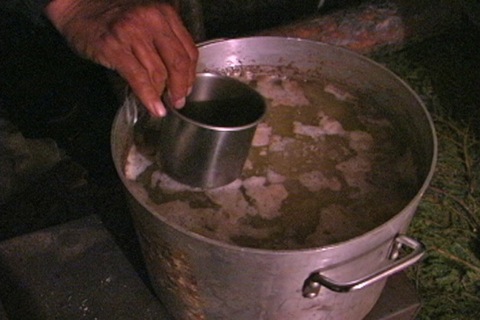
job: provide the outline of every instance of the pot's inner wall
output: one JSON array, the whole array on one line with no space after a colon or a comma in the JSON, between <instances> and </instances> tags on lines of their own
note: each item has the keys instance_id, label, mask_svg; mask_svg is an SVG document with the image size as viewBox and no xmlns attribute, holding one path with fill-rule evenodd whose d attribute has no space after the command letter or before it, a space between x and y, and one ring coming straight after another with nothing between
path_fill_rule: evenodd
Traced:
<instances>
[{"instance_id":1,"label":"pot's inner wall","mask_svg":"<svg viewBox=\"0 0 480 320\"><path fill-rule=\"evenodd\" d=\"M214 239L242 246L271 249L293 249L318 247L347 240L367 232L392 218L408 204L418 191L427 175L431 161L428 126L414 121L417 115L423 120L417 101L383 90L384 94L374 93L375 82L359 87L318 76L306 78L293 73L286 77L275 68L255 66L252 70L244 67L243 72L228 75L238 77L258 90L268 101L267 117L257 130L249 157L240 179L224 187L210 190L193 189L175 182L163 173L156 160L160 151L157 147L159 137L158 128L162 121L145 118L136 124L134 143L129 148L125 166L126 178L135 182L131 191L149 195L150 208L173 224ZM413 111L402 105L406 102L412 104Z\"/></svg>"}]
</instances>

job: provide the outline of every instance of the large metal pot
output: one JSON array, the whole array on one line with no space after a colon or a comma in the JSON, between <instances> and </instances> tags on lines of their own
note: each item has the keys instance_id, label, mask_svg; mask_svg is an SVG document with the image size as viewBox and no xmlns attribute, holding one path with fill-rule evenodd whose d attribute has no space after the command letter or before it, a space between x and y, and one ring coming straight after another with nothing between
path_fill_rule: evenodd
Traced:
<instances>
[{"instance_id":1,"label":"large metal pot","mask_svg":"<svg viewBox=\"0 0 480 320\"><path fill-rule=\"evenodd\" d=\"M137 102L130 97L120 110L113 125L112 138L113 157L119 174L127 190L137 231L152 283L160 299L176 319L350 319L362 319L375 304L389 275L401 270L418 261L424 252L423 245L405 234L419 202L431 179L436 161L437 143L431 118L418 96L400 79L388 70L366 58L343 49L320 43L303 40L271 37L252 37L201 44L198 71L229 70L235 72L249 65L288 66L307 76L318 75L353 88L395 115L410 134L410 139L418 156L418 192L405 207L388 221L364 234L343 242L323 247L298 250L266 250L241 247L206 238L169 223L162 215L155 213L146 194L137 191L133 182L125 178L123 169L126 151L132 140L132 128L136 118ZM399 255L399 247L410 248L406 254Z\"/></svg>"}]
</instances>

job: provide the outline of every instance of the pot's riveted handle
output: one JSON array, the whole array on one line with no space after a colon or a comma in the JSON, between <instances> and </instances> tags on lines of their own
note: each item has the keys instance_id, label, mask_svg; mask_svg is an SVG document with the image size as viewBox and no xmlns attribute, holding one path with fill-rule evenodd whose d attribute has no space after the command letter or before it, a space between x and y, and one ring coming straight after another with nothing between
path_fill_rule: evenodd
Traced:
<instances>
[{"instance_id":1,"label":"pot's riveted handle","mask_svg":"<svg viewBox=\"0 0 480 320\"><path fill-rule=\"evenodd\" d=\"M395 238L394 246L390 258L393 262L374 273L355 280L344 283L336 281L325 276L320 272L312 273L307 279L304 284L302 293L305 298L315 298L319 293L321 287L323 286L335 292L348 292L360 289L392 275L403 270L419 261L423 256L425 252L425 246L420 242L405 235L400 235ZM403 257L399 258L399 251L402 246L405 246L413 250Z\"/></svg>"}]
</instances>

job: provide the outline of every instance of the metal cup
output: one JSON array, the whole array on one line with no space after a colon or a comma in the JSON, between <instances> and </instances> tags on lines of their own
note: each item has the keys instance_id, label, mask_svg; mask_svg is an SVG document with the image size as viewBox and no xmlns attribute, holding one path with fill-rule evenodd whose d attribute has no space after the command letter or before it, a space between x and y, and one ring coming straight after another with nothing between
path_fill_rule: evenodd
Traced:
<instances>
[{"instance_id":1,"label":"metal cup","mask_svg":"<svg viewBox=\"0 0 480 320\"><path fill-rule=\"evenodd\" d=\"M173 108L168 98L164 98L164 102L168 110L168 114L162 121L159 143L159 158L163 172L179 182L193 187L208 188L213 188L228 184L240 176L250 148L257 124L261 121L266 111L266 106L263 97L248 85L229 77L205 73L198 74L191 93L187 98L185 106L181 109Z\"/></svg>"}]
</instances>

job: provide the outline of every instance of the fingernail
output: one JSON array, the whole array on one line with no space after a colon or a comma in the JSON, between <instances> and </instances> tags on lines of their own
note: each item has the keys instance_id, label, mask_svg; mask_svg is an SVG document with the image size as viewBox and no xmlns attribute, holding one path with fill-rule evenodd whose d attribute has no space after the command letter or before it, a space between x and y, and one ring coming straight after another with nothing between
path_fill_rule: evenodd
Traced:
<instances>
[{"instance_id":1,"label":"fingernail","mask_svg":"<svg viewBox=\"0 0 480 320\"><path fill-rule=\"evenodd\" d=\"M158 101L156 102L155 102L153 106L154 106L154 110L155 110L158 116L162 117L166 115L166 111L165 107L162 102Z\"/></svg>"},{"instance_id":2,"label":"fingernail","mask_svg":"<svg viewBox=\"0 0 480 320\"><path fill-rule=\"evenodd\" d=\"M186 102L186 98L184 96L183 98L176 100L174 104L175 108L179 109L180 108L184 107L184 106Z\"/></svg>"}]
</instances>

